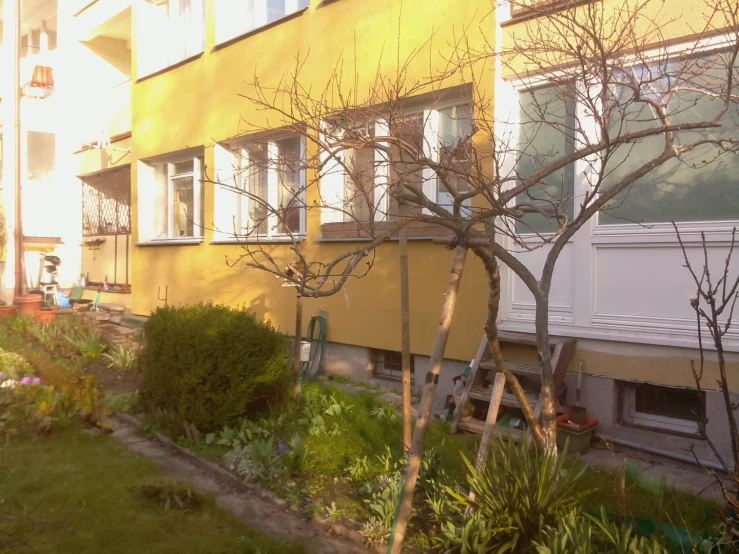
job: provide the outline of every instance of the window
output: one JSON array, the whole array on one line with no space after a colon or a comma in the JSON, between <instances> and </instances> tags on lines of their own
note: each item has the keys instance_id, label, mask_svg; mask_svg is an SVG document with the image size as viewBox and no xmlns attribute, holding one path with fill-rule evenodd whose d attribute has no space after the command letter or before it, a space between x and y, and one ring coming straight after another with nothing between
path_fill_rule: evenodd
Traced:
<instances>
[{"instance_id":1,"label":"window","mask_svg":"<svg viewBox=\"0 0 739 554\"><path fill-rule=\"evenodd\" d=\"M28 131L26 135L27 139L27 176L28 180L39 181L49 181L53 178L53 174L55 169L55 158L56 138L55 134L44 132Z\"/></svg>"},{"instance_id":2,"label":"window","mask_svg":"<svg viewBox=\"0 0 739 554\"><path fill-rule=\"evenodd\" d=\"M220 44L256 29L277 21L310 6L310 0L216 0L216 42Z\"/></svg>"},{"instance_id":3,"label":"window","mask_svg":"<svg viewBox=\"0 0 739 554\"><path fill-rule=\"evenodd\" d=\"M40 23L38 26L33 27L26 33L21 36L21 44L20 57L23 58L39 54L44 52L57 50L57 17L55 13L54 15Z\"/></svg>"},{"instance_id":4,"label":"window","mask_svg":"<svg viewBox=\"0 0 739 554\"><path fill-rule=\"evenodd\" d=\"M473 128L472 108L467 101L426 108L411 109L390 123L380 120L370 124L368 130L346 132L354 142L360 143L363 133L382 142L383 135L402 138L407 146L403 149L393 144L388 155L383 149L369 145L350 148L342 147L333 152L324 154L323 169L321 178L322 224L347 222L386 221L397 218L399 206L390 193L390 187L399 183L422 190L430 200L450 209L452 204L452 196L432 169L416 162L418 158L423 156L458 170L462 175L471 169L471 136ZM467 191L470 186L466 179L460 175L450 177L449 182L453 191ZM329 132L336 134L337 144L344 133L331 126ZM470 206L470 200L465 200L464 206Z\"/></svg>"},{"instance_id":5,"label":"window","mask_svg":"<svg viewBox=\"0 0 739 554\"><path fill-rule=\"evenodd\" d=\"M254 140L235 145L219 146L216 151L216 166L225 165L224 161L230 159L231 170L218 172L217 179L226 186L216 186L216 224L219 238L224 239L239 237L264 238L284 238L305 234L306 225L305 202L305 169L304 140L296 136L266 141Z\"/></svg>"},{"instance_id":6,"label":"window","mask_svg":"<svg viewBox=\"0 0 739 554\"><path fill-rule=\"evenodd\" d=\"M202 237L204 216L203 207L204 201L202 181L202 156L184 156L169 159L161 162L143 163L139 166L139 177L138 181L140 221L140 240L182 239Z\"/></svg>"},{"instance_id":7,"label":"window","mask_svg":"<svg viewBox=\"0 0 739 554\"><path fill-rule=\"evenodd\" d=\"M82 199L83 237L105 235L128 234L131 228L130 212L131 196L131 184L130 165L82 177Z\"/></svg>"},{"instance_id":8,"label":"window","mask_svg":"<svg viewBox=\"0 0 739 554\"><path fill-rule=\"evenodd\" d=\"M520 121L517 172L520 177L526 178L564 157L574 152L575 101L567 88L545 87L520 93ZM516 203L524 203L538 209L560 214L572 216L574 209L574 164L570 164L549 175L519 196ZM528 232L545 233L556 232L559 228L557 222L544 215L530 212L517 222L518 231L524 233Z\"/></svg>"},{"instance_id":9,"label":"window","mask_svg":"<svg viewBox=\"0 0 739 554\"><path fill-rule=\"evenodd\" d=\"M382 350L373 350L373 375L378 378L395 381L402 381L402 354L398 352ZM414 380L414 357L412 354L410 358L411 380L412 384Z\"/></svg>"},{"instance_id":10,"label":"window","mask_svg":"<svg viewBox=\"0 0 739 554\"><path fill-rule=\"evenodd\" d=\"M204 52L204 0L144 0L140 5L138 21L139 25L137 53L139 78L152 73Z\"/></svg>"},{"instance_id":11,"label":"window","mask_svg":"<svg viewBox=\"0 0 739 554\"><path fill-rule=\"evenodd\" d=\"M701 400L696 390L675 388L643 383L629 383L621 382L621 418L623 423L641 427L651 428L683 434L694 435L698 433L698 422L701 412Z\"/></svg>"},{"instance_id":12,"label":"window","mask_svg":"<svg viewBox=\"0 0 739 554\"><path fill-rule=\"evenodd\" d=\"M736 220L739 213L739 188L735 177L739 172L739 156L733 153L720 153L716 146L704 145L656 168L611 202L608 211L601 213L599 223L612 225L634 223L665 223L673 221L703 221ZM723 106L723 101L690 89L692 85L700 89L713 88L726 79L727 57L721 56L721 62L712 57L634 68L643 84L640 93L648 100L668 101L668 110L672 124L711 121ZM618 147L606 164L604 188L615 184L642 165L658 156L664 148L664 138L657 135ZM658 125L655 116L648 104L636 100L628 87L613 87L613 103L624 108L613 110L609 133L612 138ZM704 138L717 137L739 139L739 112L733 104L722 117L720 129L695 130L676 133L676 143L687 144ZM680 76L684 88L675 89L671 84L680 72L689 76Z\"/></svg>"},{"instance_id":13,"label":"window","mask_svg":"<svg viewBox=\"0 0 739 554\"><path fill-rule=\"evenodd\" d=\"M452 190L457 193L470 192L470 183L460 175L471 175L472 165L472 144L470 139L473 132L473 111L471 105L461 105L439 110L439 121L438 144L439 156L444 165L461 173L449 176L448 183ZM452 210L453 198L442 181L438 178L437 187L437 202L448 209Z\"/></svg>"}]
</instances>

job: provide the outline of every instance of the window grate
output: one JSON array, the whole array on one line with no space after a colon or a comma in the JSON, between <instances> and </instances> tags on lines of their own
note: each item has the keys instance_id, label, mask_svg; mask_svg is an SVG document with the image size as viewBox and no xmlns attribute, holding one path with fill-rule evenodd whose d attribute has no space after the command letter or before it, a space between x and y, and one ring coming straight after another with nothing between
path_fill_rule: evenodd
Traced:
<instances>
[{"instance_id":1,"label":"window grate","mask_svg":"<svg viewBox=\"0 0 739 554\"><path fill-rule=\"evenodd\" d=\"M130 166L119 168L102 172L82 178L83 236L117 235L130 233L131 227L131 179Z\"/></svg>"},{"instance_id":2,"label":"window grate","mask_svg":"<svg viewBox=\"0 0 739 554\"><path fill-rule=\"evenodd\" d=\"M393 351L376 350L374 353L375 364L374 365L374 376L378 378L395 381L402 381L402 353ZM411 383L414 383L414 368L415 357L411 355L410 363L411 375Z\"/></svg>"}]
</instances>

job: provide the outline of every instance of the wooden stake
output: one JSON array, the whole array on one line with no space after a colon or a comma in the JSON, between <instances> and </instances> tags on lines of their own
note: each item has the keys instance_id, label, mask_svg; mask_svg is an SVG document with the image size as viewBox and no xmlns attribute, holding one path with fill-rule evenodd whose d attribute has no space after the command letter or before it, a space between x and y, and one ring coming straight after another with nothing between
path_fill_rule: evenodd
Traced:
<instances>
[{"instance_id":1,"label":"wooden stake","mask_svg":"<svg viewBox=\"0 0 739 554\"><path fill-rule=\"evenodd\" d=\"M300 352L302 336L302 296L299 292L296 297L296 322L294 348L293 370L296 378L294 389L294 397L296 398L301 394L300 377L301 364L300 359Z\"/></svg>"},{"instance_id":2,"label":"wooden stake","mask_svg":"<svg viewBox=\"0 0 739 554\"><path fill-rule=\"evenodd\" d=\"M403 542L412 507L413 496L419 472L421 459L424 451L425 436L432 413L434 399L446 345L457 301L458 293L467 253L467 245L458 245L456 249L435 341L429 364L429 371L426 376L426 381L419 410L419 416L413 433L411 449L404 477L405 484L401 501L394 525L394 530L389 547L389 554L401 554Z\"/></svg>"},{"instance_id":3,"label":"wooden stake","mask_svg":"<svg viewBox=\"0 0 739 554\"><path fill-rule=\"evenodd\" d=\"M403 403L402 407L403 425L404 454L408 456L411 448L412 432L411 403L411 374L410 331L409 278L408 255L408 242L406 226L400 228L399 235L400 277L401 301L401 336L402 358L402 397ZM401 210L405 209L401 205Z\"/></svg>"},{"instance_id":4,"label":"wooden stake","mask_svg":"<svg viewBox=\"0 0 739 554\"><path fill-rule=\"evenodd\" d=\"M475 467L478 472L482 471L487 461L490 442L494 431L505 385L505 375L501 372L497 372L495 379L491 398L476 462ZM469 496L470 502L474 502L476 496L474 490L470 490Z\"/></svg>"}]
</instances>

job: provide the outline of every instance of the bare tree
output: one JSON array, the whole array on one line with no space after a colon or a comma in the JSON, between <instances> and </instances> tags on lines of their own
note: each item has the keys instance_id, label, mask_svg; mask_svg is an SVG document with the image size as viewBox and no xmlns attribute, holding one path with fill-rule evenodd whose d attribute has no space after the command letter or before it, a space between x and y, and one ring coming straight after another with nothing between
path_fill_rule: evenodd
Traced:
<instances>
[{"instance_id":1,"label":"bare tree","mask_svg":"<svg viewBox=\"0 0 739 554\"><path fill-rule=\"evenodd\" d=\"M733 228L727 254L718 277L712 274L709 262L709 248L706 242L705 233L701 233L702 260L700 266L690 260L686 246L683 242L677 226L673 224L678 238L685 262L684 266L690 274L696 287L696 295L689 301L695 313L700 357L698 369L693 362L691 367L700 400L699 432L730 477L729 486L723 481L714 470L703 468L716 479L728 504L739 510L739 443L736 418L737 405L731 401L727 373L723 339L730 330L735 308L739 297L739 273L732 278L732 256L737 245L736 240L737 229ZM718 388L722 395L725 413L728 420L728 428L733 464L729 465L724 461L707 432L708 420L702 382L704 377L705 361L703 338L704 328L708 330L718 361L719 378L717 382ZM693 452L699 464L701 463Z\"/></svg>"},{"instance_id":2,"label":"bare tree","mask_svg":"<svg viewBox=\"0 0 739 554\"><path fill-rule=\"evenodd\" d=\"M272 86L255 77L245 98L254 106L273 115L264 127L248 126L249 134L272 133L276 127L300 135L308 145L300 163L308 169L305 208L321 210L326 220L345 225L346 236L367 241L334 261L313 261L303 250L298 236L291 242L299 270L286 277L299 285L298 294L320 296L337 292L365 258L399 229L432 228L450 237L450 248L469 249L482 260L488 280L486 330L496 366L518 400L537 445L552 455L556 454L556 399L549 342L549 299L557 261L568 242L595 216L640 223L619 208L666 179L685 194L686 201L705 193L684 176L739 153L739 133L736 123L739 8L727 0L705 1L693 16L696 26L690 42L677 47L665 39L674 20L652 0L633 0L620 4L565 2L556 10L523 0L511 0L510 5L537 19L535 24L515 27L502 51L492 42L477 48L467 40L468 29L461 29L443 68L430 67L426 79L410 79L408 68L423 61L421 53L433 48L431 41L413 52L391 76L379 72L367 86L360 87L357 71L347 80L340 62L325 87L317 91L302 74L305 58L297 58L294 69ZM498 336L502 267L514 273L530 291L535 301L535 325L541 374L541 416L536 415L523 388L504 362ZM416 426L392 550L399 553L410 511L418 468L411 460L422 455L425 427ZM283 268L263 244L246 243L243 261L281 277ZM521 254L535 250L545 252L543 267L538 273L521 260ZM289 209L262 200L266 216L282 222ZM434 356L442 357L449 322L442 318ZM426 381L423 398L433 398L438 376L437 367ZM489 96L492 69L511 78L497 80L494 100Z\"/></svg>"}]
</instances>

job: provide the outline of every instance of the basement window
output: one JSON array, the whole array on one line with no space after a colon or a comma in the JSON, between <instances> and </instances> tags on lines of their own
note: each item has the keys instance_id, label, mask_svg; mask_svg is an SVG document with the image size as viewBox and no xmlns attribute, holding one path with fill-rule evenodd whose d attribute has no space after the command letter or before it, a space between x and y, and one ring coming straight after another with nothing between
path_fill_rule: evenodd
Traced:
<instances>
[{"instance_id":1,"label":"basement window","mask_svg":"<svg viewBox=\"0 0 739 554\"><path fill-rule=\"evenodd\" d=\"M668 387L646 383L630 383L622 382L620 391L621 401L621 419L623 424L678 434L696 436L699 430L698 423L701 412L701 398L696 390L692 389Z\"/></svg>"},{"instance_id":2,"label":"basement window","mask_svg":"<svg viewBox=\"0 0 739 554\"><path fill-rule=\"evenodd\" d=\"M401 352L382 350L372 350L373 360L373 374L376 378L400 382L402 381L402 356ZM410 359L411 381L412 385L414 381L414 357L412 354Z\"/></svg>"}]
</instances>

